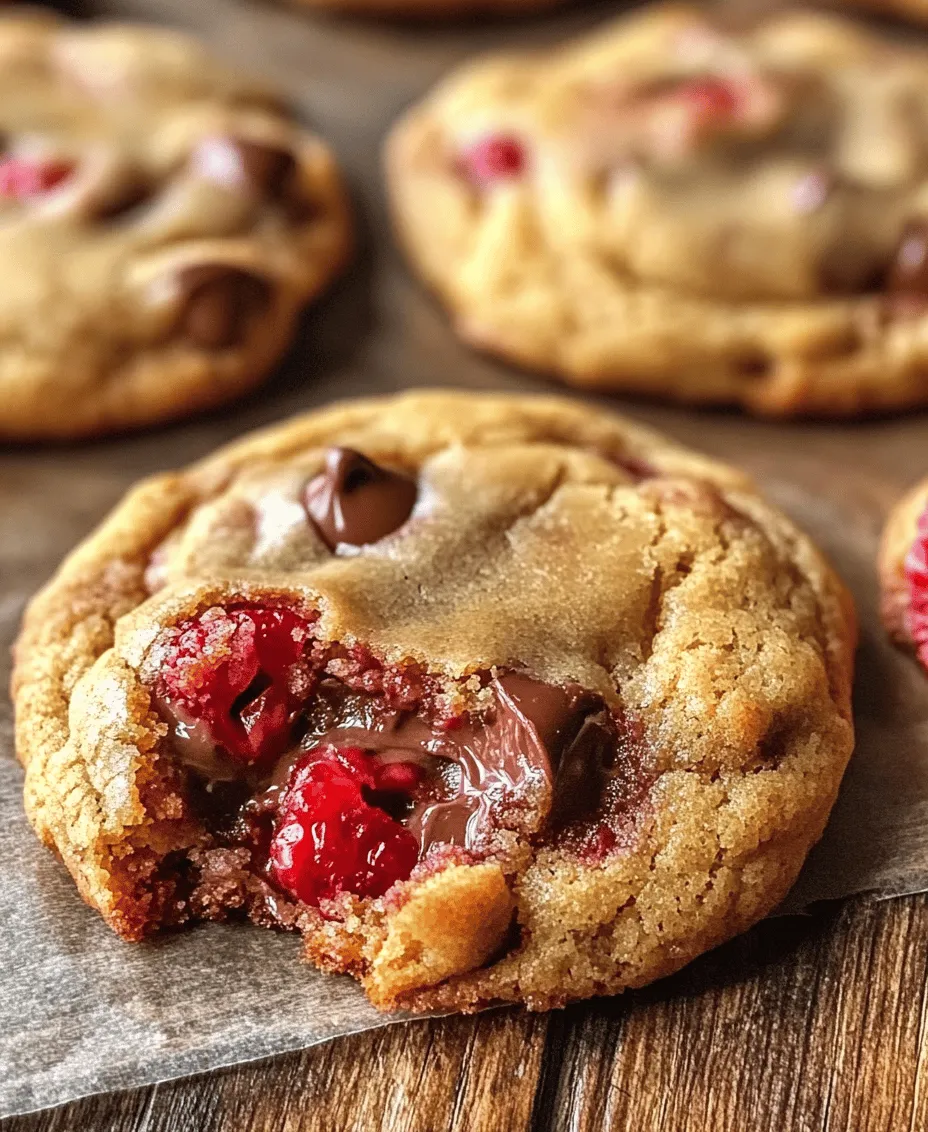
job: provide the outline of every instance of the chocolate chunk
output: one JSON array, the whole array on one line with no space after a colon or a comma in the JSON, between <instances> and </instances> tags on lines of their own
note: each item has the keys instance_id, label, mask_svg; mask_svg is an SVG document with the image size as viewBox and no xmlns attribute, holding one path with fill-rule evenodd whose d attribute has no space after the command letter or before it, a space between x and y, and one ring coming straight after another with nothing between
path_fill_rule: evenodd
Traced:
<instances>
[{"instance_id":1,"label":"chocolate chunk","mask_svg":"<svg viewBox=\"0 0 928 1132\"><path fill-rule=\"evenodd\" d=\"M196 345L208 349L223 349L239 344L245 337L249 317L267 309L271 296L271 286L267 281L231 265L203 264L186 268L181 273L178 281L183 297L178 326L179 332Z\"/></svg>"},{"instance_id":2,"label":"chocolate chunk","mask_svg":"<svg viewBox=\"0 0 928 1132\"><path fill-rule=\"evenodd\" d=\"M201 174L229 188L244 186L262 197L276 197L281 195L296 166L293 154L284 148L273 144L223 136L206 138L197 146L192 157L193 166Z\"/></svg>"},{"instance_id":3,"label":"chocolate chunk","mask_svg":"<svg viewBox=\"0 0 928 1132\"><path fill-rule=\"evenodd\" d=\"M403 824L419 839L423 854L432 843L444 842L468 848L475 848L500 823L529 837L552 823L559 825L591 812L599 805L608 772L614 761L618 737L602 698L575 685L559 687L519 674L509 674L493 683L496 705L490 716L443 735L433 733L410 744L457 767L450 790L417 798ZM401 748L413 736L402 726L391 741Z\"/></svg>"},{"instance_id":4,"label":"chocolate chunk","mask_svg":"<svg viewBox=\"0 0 928 1132\"><path fill-rule=\"evenodd\" d=\"M905 228L888 275L887 286L889 291L923 295L928 294L928 221L914 221Z\"/></svg>"},{"instance_id":5,"label":"chocolate chunk","mask_svg":"<svg viewBox=\"0 0 928 1132\"><path fill-rule=\"evenodd\" d=\"M549 684L521 674L511 673L499 679L496 684L500 712L516 719L520 724L535 731L548 759L556 766L566 741L579 730L580 725L597 698L576 686L565 687Z\"/></svg>"},{"instance_id":6,"label":"chocolate chunk","mask_svg":"<svg viewBox=\"0 0 928 1132\"><path fill-rule=\"evenodd\" d=\"M309 515L323 541L333 550L340 544L359 546L376 542L399 528L408 519L417 498L417 485L413 479L401 473L380 467L357 451L346 448L332 448L327 455L325 471L310 481L305 490L304 502Z\"/></svg>"}]
</instances>

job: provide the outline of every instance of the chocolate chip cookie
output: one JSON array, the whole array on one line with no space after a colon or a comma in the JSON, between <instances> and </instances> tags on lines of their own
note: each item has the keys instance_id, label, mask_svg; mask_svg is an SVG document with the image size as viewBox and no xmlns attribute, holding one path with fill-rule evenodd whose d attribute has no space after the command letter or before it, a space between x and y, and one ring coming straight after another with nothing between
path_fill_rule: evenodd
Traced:
<instances>
[{"instance_id":1,"label":"chocolate chip cookie","mask_svg":"<svg viewBox=\"0 0 928 1132\"><path fill-rule=\"evenodd\" d=\"M734 35L696 11L675 5L629 16L576 43L549 54L505 56L471 64L444 82L396 126L387 149L388 175L398 230L414 264L445 302L468 342L577 385L628 391L674 400L739 404L759 414L851 415L928 402L928 154L923 145L928 113L928 54L889 43L838 17L795 12Z\"/></svg>"},{"instance_id":2,"label":"chocolate chip cookie","mask_svg":"<svg viewBox=\"0 0 928 1132\"><path fill-rule=\"evenodd\" d=\"M0 439L67 438L127 429L173 418L229 400L257 384L285 351L300 307L323 288L345 260L350 236L346 199L331 155L321 141L296 125L273 94L214 63L195 42L169 31L118 25L72 24L38 16L0 16Z\"/></svg>"},{"instance_id":3,"label":"chocolate chip cookie","mask_svg":"<svg viewBox=\"0 0 928 1132\"><path fill-rule=\"evenodd\" d=\"M16 651L17 748L26 769L25 806L40 838L60 855L83 896L123 938L136 941L165 926L246 913L257 923L301 931L308 958L324 970L354 974L378 1007L473 1009L493 1001L522 1001L537 1009L645 983L677 968L765 915L783 898L828 817L853 742L850 697L855 629L851 599L816 549L739 474L618 417L557 399L422 392L336 405L247 438L186 471L143 482L69 559L30 607Z\"/></svg>"}]
</instances>

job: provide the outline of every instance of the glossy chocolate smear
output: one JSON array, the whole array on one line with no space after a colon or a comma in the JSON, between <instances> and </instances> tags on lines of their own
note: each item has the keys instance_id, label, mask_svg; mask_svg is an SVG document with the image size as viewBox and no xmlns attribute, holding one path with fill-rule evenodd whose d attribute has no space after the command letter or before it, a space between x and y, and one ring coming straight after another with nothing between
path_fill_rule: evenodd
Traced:
<instances>
[{"instance_id":1,"label":"glossy chocolate smear","mask_svg":"<svg viewBox=\"0 0 928 1132\"><path fill-rule=\"evenodd\" d=\"M208 349L228 348L244 341L251 317L266 309L270 303L271 287L267 281L231 265L204 264L189 266L180 273L178 283L182 296L178 330L193 344Z\"/></svg>"},{"instance_id":2,"label":"glossy chocolate smear","mask_svg":"<svg viewBox=\"0 0 928 1132\"><path fill-rule=\"evenodd\" d=\"M408 762L425 771L424 781L398 816L419 841L421 855L433 844L444 843L472 849L481 847L493 830L504 827L529 837L552 822L566 822L594 810L600 802L603 782L614 762L618 736L602 698L576 686L560 687L512 673L492 683L495 703L484 716L451 731L443 731L410 714L372 710L371 697L361 696L328 681L321 688L301 751L289 756L274 775L273 791L285 784L289 769L304 751L321 743L360 747L384 763Z\"/></svg>"},{"instance_id":3,"label":"glossy chocolate smear","mask_svg":"<svg viewBox=\"0 0 928 1132\"><path fill-rule=\"evenodd\" d=\"M419 838L423 851L434 842L446 842L474 849L496 825L502 825L529 837L553 820L561 822L596 808L605 770L614 760L616 739L610 716L601 698L575 685L560 687L517 674L508 674L493 683L496 705L489 717L449 735L445 744L437 743L432 749L454 760L461 772L454 798L417 806L405 824Z\"/></svg>"},{"instance_id":4,"label":"glossy chocolate smear","mask_svg":"<svg viewBox=\"0 0 928 1132\"><path fill-rule=\"evenodd\" d=\"M244 809L255 816L274 813L295 765L315 746L360 747L380 763L411 763L421 769L421 778L411 796L368 798L389 812L418 839L421 857L435 843L477 850L484 848L497 830L507 830L529 837L594 813L602 803L605 788L616 766L619 741L615 724L602 698L575 685L559 687L519 674L507 674L492 683L493 702L483 714L450 731L437 728L412 713L392 710L370 694L352 691L333 678L322 679L312 699L299 745L280 759L270 771L231 760L216 748L206 729L172 705L158 704L163 716L171 722L174 750L204 786L214 808L229 796L234 779L246 784L253 796Z\"/></svg>"},{"instance_id":5,"label":"glossy chocolate smear","mask_svg":"<svg viewBox=\"0 0 928 1132\"><path fill-rule=\"evenodd\" d=\"M403 525L411 513L417 497L417 485L413 479L401 473L381 467L352 448L331 448L327 454L325 471L310 481L305 490L304 502L308 513L322 540L333 550L340 544L359 546L377 542Z\"/></svg>"}]
</instances>

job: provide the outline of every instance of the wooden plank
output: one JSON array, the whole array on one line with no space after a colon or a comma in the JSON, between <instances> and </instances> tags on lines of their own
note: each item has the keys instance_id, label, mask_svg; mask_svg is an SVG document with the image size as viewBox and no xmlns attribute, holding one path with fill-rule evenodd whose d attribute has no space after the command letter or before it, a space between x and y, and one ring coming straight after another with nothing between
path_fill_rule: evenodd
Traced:
<instances>
[{"instance_id":1,"label":"wooden plank","mask_svg":"<svg viewBox=\"0 0 928 1132\"><path fill-rule=\"evenodd\" d=\"M593 1005L579 1012L565 1045L558 1092L547 1129L659 1129L663 1132L706 1132L779 1129L830 1132L880 1132L925 1129L926 999L928 900L924 896L891 903L858 902L837 914L832 926L819 919L765 925L657 987L628 996L624 1012L619 1000Z\"/></svg>"},{"instance_id":2,"label":"wooden plank","mask_svg":"<svg viewBox=\"0 0 928 1132\"><path fill-rule=\"evenodd\" d=\"M368 1132L555 1132L624 1132L628 1130L671 1132L919 1132L928 1126L926 1103L928 979L928 896L885 903L855 902L838 912L764 925L660 985L620 998L584 1004L545 1017L512 1011L412 1023L357 1036L282 1058L136 1092L100 1098L3 1124L2 1132Z\"/></svg>"}]
</instances>

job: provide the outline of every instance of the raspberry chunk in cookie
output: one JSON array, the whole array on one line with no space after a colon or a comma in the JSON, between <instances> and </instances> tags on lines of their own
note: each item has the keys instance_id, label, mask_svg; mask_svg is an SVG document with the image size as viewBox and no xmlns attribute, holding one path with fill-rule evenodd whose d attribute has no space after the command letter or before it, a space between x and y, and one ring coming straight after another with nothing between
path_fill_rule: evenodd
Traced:
<instances>
[{"instance_id":1,"label":"raspberry chunk in cookie","mask_svg":"<svg viewBox=\"0 0 928 1132\"><path fill-rule=\"evenodd\" d=\"M270 872L281 888L305 903L314 906L345 891L364 897L381 897L396 881L407 879L419 857L419 844L404 826L368 800L379 791L399 794L417 782L416 770L400 763L381 768L359 748L326 746L313 749L295 767L282 799L270 851Z\"/></svg>"},{"instance_id":2,"label":"raspberry chunk in cookie","mask_svg":"<svg viewBox=\"0 0 928 1132\"><path fill-rule=\"evenodd\" d=\"M163 666L155 690L162 705L206 724L215 743L233 758L249 763L280 753L288 745L288 729L310 689L312 676L304 655L311 637L308 620L286 609L241 607L224 610L216 607L170 631L163 645Z\"/></svg>"},{"instance_id":3,"label":"raspberry chunk in cookie","mask_svg":"<svg viewBox=\"0 0 928 1132\"><path fill-rule=\"evenodd\" d=\"M907 623L909 632L918 650L918 656L924 666L928 669L928 507L919 516L916 536L905 559L905 576L908 583L910 596Z\"/></svg>"},{"instance_id":4,"label":"raspberry chunk in cookie","mask_svg":"<svg viewBox=\"0 0 928 1132\"><path fill-rule=\"evenodd\" d=\"M46 194L66 180L73 172L73 164L61 160L51 159L31 159L16 157L9 157L0 161L0 199L26 200Z\"/></svg>"},{"instance_id":5,"label":"raspberry chunk in cookie","mask_svg":"<svg viewBox=\"0 0 928 1132\"><path fill-rule=\"evenodd\" d=\"M524 145L515 135L505 134L490 134L472 143L461 152L460 159L463 170L474 183L480 185L488 185L498 182L517 179L522 176L528 166L528 156Z\"/></svg>"}]
</instances>

